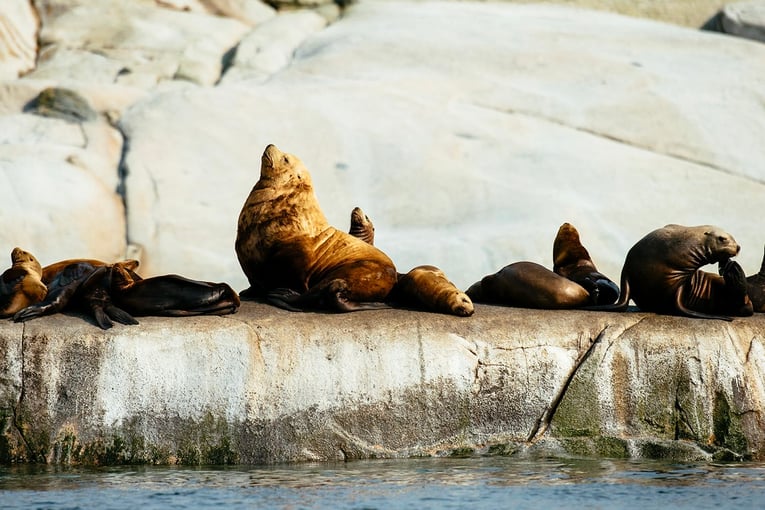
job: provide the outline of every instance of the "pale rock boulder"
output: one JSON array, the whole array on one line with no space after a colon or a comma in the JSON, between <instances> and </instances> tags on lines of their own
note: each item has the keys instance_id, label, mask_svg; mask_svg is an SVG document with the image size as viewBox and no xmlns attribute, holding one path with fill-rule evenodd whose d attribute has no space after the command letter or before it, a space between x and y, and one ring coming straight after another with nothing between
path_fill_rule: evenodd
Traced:
<instances>
[{"instance_id":1,"label":"pale rock boulder","mask_svg":"<svg viewBox=\"0 0 765 510\"><path fill-rule=\"evenodd\" d=\"M552 241L561 222L574 223L599 269L617 281L626 251L645 234L668 223L716 224L731 232L744 248L739 259L749 274L758 268L765 234L753 215L765 195L765 149L759 134L765 131L765 47L750 41L609 14L549 6L496 3L406 3L365 1L350 7L339 21L302 42L289 65L261 82L225 80L219 87L151 96L128 110L120 123L131 142L126 158L130 241L145 246L149 273L186 272L203 279L224 279L238 289L248 287L233 250L238 212L259 175L260 155L268 142L300 157L311 173L320 203L333 226L347 230L351 208L361 205L376 224L376 242L403 271L420 264L438 265L462 289L511 262L527 259L551 267Z\"/></svg>"},{"instance_id":2,"label":"pale rock boulder","mask_svg":"<svg viewBox=\"0 0 765 510\"><path fill-rule=\"evenodd\" d=\"M290 64L296 48L310 35L324 28L327 24L326 19L315 12L308 10L281 13L255 28L241 40L238 46L233 64L225 74L222 81L228 83L236 81L264 81L272 75Z\"/></svg>"},{"instance_id":3,"label":"pale rock boulder","mask_svg":"<svg viewBox=\"0 0 765 510\"><path fill-rule=\"evenodd\" d=\"M86 79L89 75L127 85L149 88L164 80L181 79L204 85L213 85L220 77L224 57L251 27L239 21L203 13L178 11L159 7L152 3L105 0L97 2L86 2L52 9L44 15L40 39L48 57L44 60L48 69L59 69L65 78L76 74ZM56 78L56 73L41 69L41 77ZM59 57L66 60L57 63Z\"/></svg>"},{"instance_id":4,"label":"pale rock boulder","mask_svg":"<svg viewBox=\"0 0 765 510\"><path fill-rule=\"evenodd\" d=\"M95 82L84 82L77 78L57 80L41 79L32 79L26 76L25 79L0 82L0 115L21 113L26 105L47 88L56 86L70 90L83 97L97 113L112 121L116 120L126 108L146 95L147 91L140 88L114 84L102 84ZM166 87L160 86L160 90Z\"/></svg>"},{"instance_id":5,"label":"pale rock boulder","mask_svg":"<svg viewBox=\"0 0 765 510\"><path fill-rule=\"evenodd\" d=\"M765 1L759 0L752 0L748 1L730 3L721 10L719 23L723 32L737 36L756 40L761 42L765 42Z\"/></svg>"},{"instance_id":6,"label":"pale rock boulder","mask_svg":"<svg viewBox=\"0 0 765 510\"><path fill-rule=\"evenodd\" d=\"M122 198L117 192L120 182L118 171L122 153L123 141L121 134L100 116L81 123L29 113L0 115L0 177L4 183L0 187L0 200L4 205L0 214L4 227L0 235L0 256L18 246L34 253L43 265L67 258L87 257L111 261L125 257L126 250L125 212Z\"/></svg>"},{"instance_id":7,"label":"pale rock boulder","mask_svg":"<svg viewBox=\"0 0 765 510\"><path fill-rule=\"evenodd\" d=\"M0 80L12 80L29 71L35 67L37 48L37 34L39 27L39 21L31 0L4 0L0 13Z\"/></svg>"},{"instance_id":8,"label":"pale rock boulder","mask_svg":"<svg viewBox=\"0 0 765 510\"><path fill-rule=\"evenodd\" d=\"M269 5L259 0L203 0L206 10L210 13L236 19L245 23L251 26L256 26L270 19L276 15L276 10Z\"/></svg>"}]
</instances>

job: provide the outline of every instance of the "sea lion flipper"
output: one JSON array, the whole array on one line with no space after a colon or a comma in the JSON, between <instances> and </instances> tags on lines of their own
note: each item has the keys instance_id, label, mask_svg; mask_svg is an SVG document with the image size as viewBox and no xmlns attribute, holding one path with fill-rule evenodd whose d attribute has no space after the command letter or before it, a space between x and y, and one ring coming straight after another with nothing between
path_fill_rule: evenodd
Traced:
<instances>
[{"instance_id":1,"label":"sea lion flipper","mask_svg":"<svg viewBox=\"0 0 765 510\"><path fill-rule=\"evenodd\" d=\"M135 325L140 324L132 315L118 307L113 305L109 305L104 307L104 311L107 316L115 321L125 325Z\"/></svg>"},{"instance_id":2,"label":"sea lion flipper","mask_svg":"<svg viewBox=\"0 0 765 510\"><path fill-rule=\"evenodd\" d=\"M730 322L734 318L727 316L712 315L692 310L686 307L683 302L684 299L683 294L684 287L680 286L675 295L675 305L680 313L688 317L706 319L713 319L722 320Z\"/></svg>"},{"instance_id":3,"label":"sea lion flipper","mask_svg":"<svg viewBox=\"0 0 765 510\"><path fill-rule=\"evenodd\" d=\"M113 324L108 315L102 307L93 307L92 310L94 318L97 323L101 329L106 330L112 328Z\"/></svg>"},{"instance_id":4,"label":"sea lion flipper","mask_svg":"<svg viewBox=\"0 0 765 510\"><path fill-rule=\"evenodd\" d=\"M292 289L282 288L276 289L269 292L266 297L268 303L288 311L301 312L304 310L291 304L299 299L301 295Z\"/></svg>"}]
</instances>

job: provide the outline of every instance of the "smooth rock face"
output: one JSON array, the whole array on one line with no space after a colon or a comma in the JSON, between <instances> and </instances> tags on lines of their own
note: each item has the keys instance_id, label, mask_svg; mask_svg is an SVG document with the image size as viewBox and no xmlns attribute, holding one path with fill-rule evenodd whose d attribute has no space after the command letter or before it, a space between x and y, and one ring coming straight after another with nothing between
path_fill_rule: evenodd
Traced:
<instances>
[{"instance_id":1,"label":"smooth rock face","mask_svg":"<svg viewBox=\"0 0 765 510\"><path fill-rule=\"evenodd\" d=\"M128 221L131 241L146 246L148 272L188 271L200 278L222 278L239 290L247 286L232 249L237 213L259 174L259 156L269 142L301 157L312 175L319 200L332 225L345 230L352 207L362 206L377 225L377 244L403 270L421 264L436 264L462 289L511 262L527 259L551 267L552 240L563 221L574 223L600 271L617 281L626 251L646 233L667 223L719 225L732 233L743 247L740 262L750 274L758 267L763 228L750 218L765 196L765 155L759 134L765 131L765 88L757 86L765 72L765 47L746 41L608 14L546 6L496 4L363 2L348 9L342 19L301 43L290 65L263 81L228 81L214 88L190 88L174 94L156 95L135 104L120 121L131 143L125 161L128 172ZM236 64L226 73L236 78Z\"/></svg>"},{"instance_id":2,"label":"smooth rock face","mask_svg":"<svg viewBox=\"0 0 765 510\"><path fill-rule=\"evenodd\" d=\"M735 2L727 5L722 9L720 21L722 31L729 34L765 42L765 1L759 0L752 0L743 2Z\"/></svg>"},{"instance_id":3,"label":"smooth rock face","mask_svg":"<svg viewBox=\"0 0 765 510\"><path fill-rule=\"evenodd\" d=\"M45 13L40 39L47 52L63 49L71 72L76 65L81 73L95 66L118 83L143 87L152 87L162 80L182 79L205 85L214 84L220 77L223 57L250 27L236 20L196 13L155 8L142 2L124 2L120 0L105 0L97 2L89 2ZM57 62L53 58L47 65L52 66Z\"/></svg>"},{"instance_id":4,"label":"smooth rock face","mask_svg":"<svg viewBox=\"0 0 765 510\"><path fill-rule=\"evenodd\" d=\"M12 80L17 78L22 74L34 68L37 51L37 32L39 28L39 22L35 11L30 0L4 0L0 14L0 80Z\"/></svg>"},{"instance_id":5,"label":"smooth rock face","mask_svg":"<svg viewBox=\"0 0 765 510\"><path fill-rule=\"evenodd\" d=\"M513 455L564 454L690 460L765 458L765 376L765 317L742 318L730 323L635 313L554 312L480 306L471 319L397 310L335 315L290 313L260 304L244 303L238 315L176 319L141 318L141 324L102 331L79 317L58 315L19 324L0 322L0 421L0 460L99 463L130 462L247 463L481 453Z\"/></svg>"}]
</instances>

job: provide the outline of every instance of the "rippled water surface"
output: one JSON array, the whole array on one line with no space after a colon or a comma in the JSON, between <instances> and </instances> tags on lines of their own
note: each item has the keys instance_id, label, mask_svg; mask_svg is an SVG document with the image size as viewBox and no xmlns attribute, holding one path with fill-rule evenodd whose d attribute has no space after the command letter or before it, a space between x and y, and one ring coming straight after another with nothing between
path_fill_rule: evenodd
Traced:
<instances>
[{"instance_id":1,"label":"rippled water surface","mask_svg":"<svg viewBox=\"0 0 765 510\"><path fill-rule=\"evenodd\" d=\"M258 467L199 468L129 467L90 469L35 467L0 467L0 508L46 509L127 508L153 509L240 508L310 508L319 507L368 509L379 508L603 508L662 508L725 509L765 508L765 464L676 464L603 460L523 460L493 458L362 461L339 464L318 464Z\"/></svg>"}]
</instances>

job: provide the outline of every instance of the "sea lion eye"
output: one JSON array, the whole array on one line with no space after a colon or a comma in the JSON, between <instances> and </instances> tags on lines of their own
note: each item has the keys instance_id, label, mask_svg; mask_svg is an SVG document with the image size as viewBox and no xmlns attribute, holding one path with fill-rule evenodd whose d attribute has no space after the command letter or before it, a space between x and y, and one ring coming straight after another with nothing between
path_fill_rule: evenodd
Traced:
<instances>
[{"instance_id":1,"label":"sea lion eye","mask_svg":"<svg viewBox=\"0 0 765 510\"><path fill-rule=\"evenodd\" d=\"M718 236L718 241L722 243L726 242L726 238L723 236Z\"/></svg>"}]
</instances>

